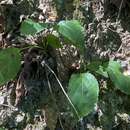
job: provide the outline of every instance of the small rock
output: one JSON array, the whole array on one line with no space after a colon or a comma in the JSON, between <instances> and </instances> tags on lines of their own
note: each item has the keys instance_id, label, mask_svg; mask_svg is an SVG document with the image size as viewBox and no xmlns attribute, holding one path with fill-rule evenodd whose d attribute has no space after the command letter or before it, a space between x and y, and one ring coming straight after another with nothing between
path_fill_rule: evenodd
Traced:
<instances>
[{"instance_id":1,"label":"small rock","mask_svg":"<svg viewBox=\"0 0 130 130\"><path fill-rule=\"evenodd\" d=\"M19 123L23 121L25 116L25 114L23 113L19 114L16 116L16 122Z\"/></svg>"},{"instance_id":2,"label":"small rock","mask_svg":"<svg viewBox=\"0 0 130 130\"><path fill-rule=\"evenodd\" d=\"M0 96L0 105L4 103L5 99L3 96Z\"/></svg>"}]
</instances>

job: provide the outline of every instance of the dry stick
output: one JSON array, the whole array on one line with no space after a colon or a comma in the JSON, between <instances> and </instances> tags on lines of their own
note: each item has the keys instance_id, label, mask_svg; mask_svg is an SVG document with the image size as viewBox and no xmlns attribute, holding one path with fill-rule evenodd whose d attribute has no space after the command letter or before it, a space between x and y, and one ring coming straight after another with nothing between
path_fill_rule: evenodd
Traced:
<instances>
[{"instance_id":1,"label":"dry stick","mask_svg":"<svg viewBox=\"0 0 130 130\"><path fill-rule=\"evenodd\" d=\"M51 93L52 99L52 101L53 99L55 103L58 113L60 113L57 105L55 100L54 100L55 98L55 96L53 94L51 85L48 77L47 72L46 74L47 80L50 93ZM64 130L64 128L62 124L62 122L60 116L61 115L58 115L59 117L58 116L60 124L63 130Z\"/></svg>"},{"instance_id":2,"label":"dry stick","mask_svg":"<svg viewBox=\"0 0 130 130\"><path fill-rule=\"evenodd\" d=\"M79 120L80 118L80 117L77 110L76 109L69 97L65 91L60 81L55 73L45 62L44 60L41 64L43 65L41 66L45 65L52 73L55 77L63 92L66 97L71 105L76 114Z\"/></svg>"}]
</instances>

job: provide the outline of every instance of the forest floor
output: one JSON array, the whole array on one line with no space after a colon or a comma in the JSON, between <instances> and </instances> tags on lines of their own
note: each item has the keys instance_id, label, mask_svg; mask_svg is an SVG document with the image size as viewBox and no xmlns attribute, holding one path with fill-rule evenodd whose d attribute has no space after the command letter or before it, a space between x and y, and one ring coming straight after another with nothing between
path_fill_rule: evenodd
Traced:
<instances>
[{"instance_id":1,"label":"forest floor","mask_svg":"<svg viewBox=\"0 0 130 130\"><path fill-rule=\"evenodd\" d=\"M72 54L77 50L68 45L61 49L57 50L48 47L47 53L42 50L37 48L29 49L25 47L41 42L41 36L23 38L20 34L19 30L22 20L29 18L39 21L50 22L56 22L65 19L78 19L84 26L86 34L85 40L86 44L85 53L85 61L88 62L99 59L114 59L120 62L124 70L124 74L130 75L130 9L130 4L129 0L83 0L79 1L73 0L55 0L55 2L51 0L15 0L17 1L9 0L0 0L0 47L4 48L12 46L25 49L23 52L23 63L20 71L15 81L11 81L5 85L0 87L0 126L6 130L130 130L130 96L127 95L114 88L110 82L107 83L103 78L99 81L100 85L100 91L99 100L96 107L92 113L85 117L82 121L75 125L68 112L67 113L66 100L64 95L60 89L54 75L47 71L45 67L41 65L43 58L50 67L57 75L65 89L67 90L68 81L73 71L71 68L72 64L76 63L79 57ZM50 93L50 89L48 86L48 80L53 92L54 93ZM64 52L66 52L64 56Z\"/></svg>"}]
</instances>

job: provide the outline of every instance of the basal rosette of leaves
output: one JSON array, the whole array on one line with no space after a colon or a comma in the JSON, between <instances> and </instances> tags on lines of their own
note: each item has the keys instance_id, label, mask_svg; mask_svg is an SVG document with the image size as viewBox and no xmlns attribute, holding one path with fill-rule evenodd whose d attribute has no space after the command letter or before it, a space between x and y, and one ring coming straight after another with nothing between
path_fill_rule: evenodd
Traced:
<instances>
[{"instance_id":1,"label":"basal rosette of leaves","mask_svg":"<svg viewBox=\"0 0 130 130\"><path fill-rule=\"evenodd\" d=\"M69 84L68 93L70 100L71 100L78 115L78 117L82 118L82 117L87 115L88 113L92 111L94 107L98 100L99 87L96 79L92 74L88 73L82 73L78 74L73 74L70 79ZM81 25L77 20L71 20L69 21L61 21L53 28L59 33L59 37L58 37L53 34L48 34L46 38L47 40L47 44L51 45L52 47L57 48L62 47L60 43L60 36L66 40L66 38L69 42L71 44L75 45L80 51L83 54L85 43L84 36L84 29ZM42 30L44 30L45 24L43 27L39 28L41 25L29 19L30 20L26 19L28 20L23 21L21 28L21 33L25 35L32 35L36 34ZM29 33L29 31L26 32L27 29L28 31L32 25L33 32L32 29Z\"/></svg>"},{"instance_id":2,"label":"basal rosette of leaves","mask_svg":"<svg viewBox=\"0 0 130 130\"><path fill-rule=\"evenodd\" d=\"M83 54L85 45L84 36L84 29L80 23L76 20L62 21L53 26L52 24L50 27L48 23L41 23L35 22L31 19L27 19L22 22L20 30L22 35L26 36L31 35L35 35L40 32L49 27L53 28L56 32L57 31L58 35L52 34L54 33L49 33L46 37L47 45L49 45L55 48L61 48L62 46L60 39L62 38L66 39L70 41L69 43L75 46L80 50L81 54ZM84 73L80 73L72 74L72 75L69 81L68 90L68 95L75 109L73 112L78 114L78 117L82 118L88 114L93 110L95 105L98 101L99 90L99 86L98 82L95 77L91 73L85 72ZM123 75L121 71L121 67L119 63L111 60L106 62L97 61L93 62L88 65L87 64L87 69L91 72L93 72L106 78L110 78L114 85L123 92L127 94L130 94L130 77L128 76ZM14 48L6 48L8 49L4 49L0 50L0 85L2 85L14 79L19 71L19 70L21 66L21 56L20 49Z\"/></svg>"},{"instance_id":3,"label":"basal rosette of leaves","mask_svg":"<svg viewBox=\"0 0 130 130\"><path fill-rule=\"evenodd\" d=\"M35 35L40 32L44 30L45 29L49 29L49 27L52 28L59 33L59 36L61 35L63 38L68 40L70 44L76 45L75 46L79 49L80 49L81 52L83 52L85 43L84 36L85 32L84 34L84 29L81 25L77 20L71 20L61 21L55 25L54 26L46 23L39 23L34 21L30 19L27 19L22 22L20 30L21 34L26 36L29 35L33 35L31 36ZM60 41L59 37L55 36L54 34L48 34L50 35L46 37L49 45L51 45L53 47L57 48L61 47L60 42Z\"/></svg>"}]
</instances>

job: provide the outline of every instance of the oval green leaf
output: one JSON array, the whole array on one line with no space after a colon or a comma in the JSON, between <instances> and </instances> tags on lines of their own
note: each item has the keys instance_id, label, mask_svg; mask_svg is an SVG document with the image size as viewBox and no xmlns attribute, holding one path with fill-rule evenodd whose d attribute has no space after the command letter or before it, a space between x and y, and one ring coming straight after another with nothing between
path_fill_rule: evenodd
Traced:
<instances>
[{"instance_id":1,"label":"oval green leaf","mask_svg":"<svg viewBox=\"0 0 130 130\"><path fill-rule=\"evenodd\" d=\"M21 64L21 57L20 50L16 48L8 48L0 51L0 85L2 85L16 77L17 74L20 68Z\"/></svg>"},{"instance_id":2,"label":"oval green leaf","mask_svg":"<svg viewBox=\"0 0 130 130\"><path fill-rule=\"evenodd\" d=\"M47 43L51 46L55 48L61 48L62 46L60 43L59 38L52 34L48 34L50 35L47 35Z\"/></svg>"},{"instance_id":3,"label":"oval green leaf","mask_svg":"<svg viewBox=\"0 0 130 130\"><path fill-rule=\"evenodd\" d=\"M83 52L85 44L84 35L84 29L81 25L77 20L72 20L68 21L63 21L59 22L58 27L59 25L58 30L58 32L63 36L70 41L71 41L71 43L81 50Z\"/></svg>"},{"instance_id":4,"label":"oval green leaf","mask_svg":"<svg viewBox=\"0 0 130 130\"><path fill-rule=\"evenodd\" d=\"M114 61L109 61L109 64L107 69L109 76L111 80L117 88L121 90L123 92L129 95L130 95L130 76L125 76L121 71L121 66L118 62Z\"/></svg>"},{"instance_id":5,"label":"oval green leaf","mask_svg":"<svg viewBox=\"0 0 130 130\"><path fill-rule=\"evenodd\" d=\"M47 28L48 24L44 23L39 23L32 21L34 20L28 19L26 20L24 20L21 25L20 30L21 34L26 35L36 35L34 34L38 33L43 30Z\"/></svg>"},{"instance_id":6,"label":"oval green leaf","mask_svg":"<svg viewBox=\"0 0 130 130\"><path fill-rule=\"evenodd\" d=\"M94 108L94 107L98 100L99 91L99 87L98 83L96 79L92 74L88 73L83 73L79 74L73 74L70 79L69 83L68 94L70 98L70 99L75 107L78 113L78 114L81 118L85 116L91 112Z\"/></svg>"}]
</instances>

